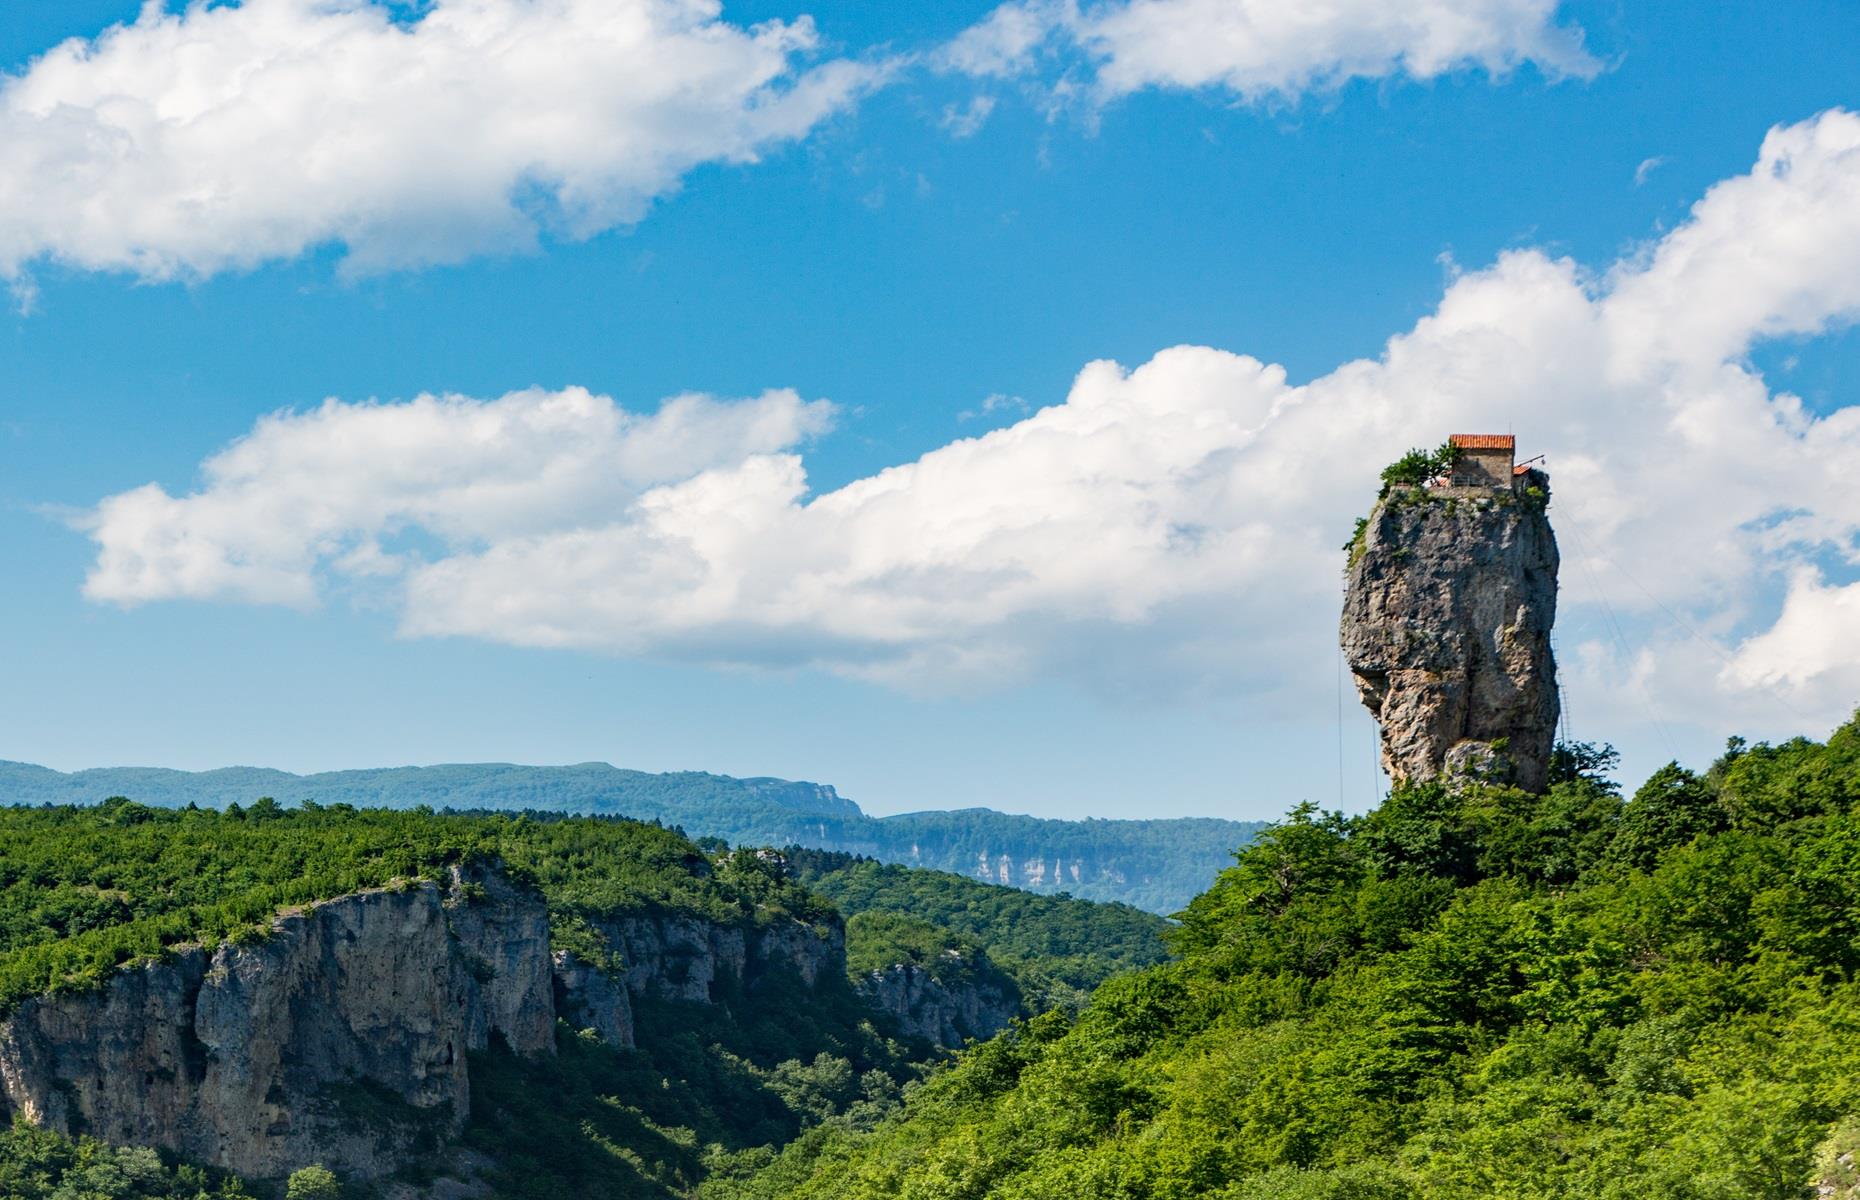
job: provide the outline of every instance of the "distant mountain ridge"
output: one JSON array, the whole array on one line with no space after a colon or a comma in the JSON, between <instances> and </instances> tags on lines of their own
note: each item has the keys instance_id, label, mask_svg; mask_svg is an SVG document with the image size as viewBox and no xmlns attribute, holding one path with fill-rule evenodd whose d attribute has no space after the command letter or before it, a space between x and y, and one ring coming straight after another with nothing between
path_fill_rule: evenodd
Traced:
<instances>
[{"instance_id":1,"label":"distant mountain ridge","mask_svg":"<svg viewBox=\"0 0 1860 1200\"><path fill-rule=\"evenodd\" d=\"M829 785L764 777L738 778L699 772L650 773L594 763L560 766L465 764L350 770L302 775L266 768L234 767L198 772L132 767L90 769L67 773L25 763L0 761L0 804L91 804L115 794L166 807L248 805L261 797L362 807L532 810L624 816L680 827L693 837L717 837L737 845L795 845L860 854L888 862L933 868L1042 893L1066 892L1084 899L1119 901L1166 915L1182 907L1232 861L1232 852L1249 842L1262 824L1209 818L1058 821L977 808L871 817Z\"/></svg>"}]
</instances>

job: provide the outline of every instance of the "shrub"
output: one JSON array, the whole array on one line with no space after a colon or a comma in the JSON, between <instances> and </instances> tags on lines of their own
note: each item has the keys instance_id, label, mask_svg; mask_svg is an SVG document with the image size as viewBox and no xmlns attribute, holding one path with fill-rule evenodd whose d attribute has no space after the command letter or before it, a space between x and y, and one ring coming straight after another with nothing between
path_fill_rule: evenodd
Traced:
<instances>
[{"instance_id":1,"label":"shrub","mask_svg":"<svg viewBox=\"0 0 1860 1200\"><path fill-rule=\"evenodd\" d=\"M342 1190L341 1183L335 1174L319 1164L302 1168L289 1176L285 1192L286 1200L341 1200Z\"/></svg>"},{"instance_id":2,"label":"shrub","mask_svg":"<svg viewBox=\"0 0 1860 1200\"><path fill-rule=\"evenodd\" d=\"M1459 460L1462 452L1448 441L1432 451L1412 449L1381 472L1381 495L1385 496L1396 487L1419 487L1448 472Z\"/></svg>"}]
</instances>

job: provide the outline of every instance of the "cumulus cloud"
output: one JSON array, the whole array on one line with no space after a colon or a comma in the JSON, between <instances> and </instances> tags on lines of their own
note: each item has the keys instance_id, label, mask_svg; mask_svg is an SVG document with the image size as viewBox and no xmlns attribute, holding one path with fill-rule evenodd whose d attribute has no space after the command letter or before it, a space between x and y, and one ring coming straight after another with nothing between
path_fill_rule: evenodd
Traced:
<instances>
[{"instance_id":1,"label":"cumulus cloud","mask_svg":"<svg viewBox=\"0 0 1860 1200\"><path fill-rule=\"evenodd\" d=\"M1717 184L1694 206L1687 222L1649 249L1649 257L1620 265L1608 302L1611 322L1623 332L1617 353L1623 371L1657 363L1686 363L1705 368L1742 352L1753 340L1787 334L1811 334L1853 319L1860 306L1860 118L1844 112L1770 131L1763 141L1756 166L1749 174Z\"/></svg>"},{"instance_id":2,"label":"cumulus cloud","mask_svg":"<svg viewBox=\"0 0 1860 1200\"><path fill-rule=\"evenodd\" d=\"M528 393L488 403L450 398L276 415L207 463L199 490L178 498L153 485L104 500L87 522L100 550L89 594L121 603L180 596L304 604L349 576L389 572L406 632L727 664L804 665L916 687L1056 675L1130 686L1190 686L1269 694L1330 661L1344 541L1385 461L1449 432L1515 428L1526 454L1547 453L1565 552L1564 616L1607 609L1641 644L1576 646L1569 659L1601 712L1627 681L1706 721L1780 694L1830 720L1845 714L1860 677L1853 571L1860 566L1860 405L1816 415L1741 358L1755 338L1821 330L1860 314L1859 116L1837 110L1769 135L1752 171L1714 186L1672 234L1605 272L1525 249L1455 278L1432 313L1388 342L1382 354L1297 383L1280 367L1214 347L1176 346L1135 367L1089 363L1062 402L821 495L810 492L798 445L825 426L827 411L784 392L736 404L687 397L643 418L583 393ZM438 545L407 548L409 529Z\"/></svg>"},{"instance_id":3,"label":"cumulus cloud","mask_svg":"<svg viewBox=\"0 0 1860 1200\"><path fill-rule=\"evenodd\" d=\"M151 0L134 22L62 44L0 83L0 277L17 281L35 259L162 280L201 277L340 244L352 272L441 263L532 246L543 232L575 239L634 222L701 163L744 163L804 135L881 79L886 67L838 59L814 63L819 39L808 18L740 27L721 19L719 0L434 0L414 11L379 0L247 0L239 5L194 3L179 13Z\"/></svg>"},{"instance_id":4,"label":"cumulus cloud","mask_svg":"<svg viewBox=\"0 0 1860 1200\"><path fill-rule=\"evenodd\" d=\"M582 388L529 390L489 401L431 394L400 404L327 402L308 412L279 412L261 419L250 434L204 462L202 489L179 498L152 484L108 498L80 522L100 541L101 554L84 587L90 597L126 605L182 597L308 606L318 602L321 581L333 575L400 576L417 557L382 545L415 530L453 554L574 526L594 514L620 511L650 489L794 445L831 427L832 406L781 390L736 403L694 394L671 398L651 415L634 414Z\"/></svg>"},{"instance_id":5,"label":"cumulus cloud","mask_svg":"<svg viewBox=\"0 0 1860 1200\"><path fill-rule=\"evenodd\" d=\"M634 223L697 166L747 162L802 137L916 60L826 58L810 18L738 26L723 18L720 0L435 0L412 7L387 0L192 0L182 11L148 0L138 18L89 39L71 39L0 81L0 277L29 308L35 262L130 274L145 280L198 279L337 246L348 274L457 262L481 254L526 251L545 237L577 239ZM944 69L981 77L1017 76L1047 54L1083 59L1098 103L1147 87L1220 88L1249 100L1396 74L1425 79L1468 64L1499 73L1528 60L1554 74L1592 72L1578 33L1554 24L1555 0L1433 0L1405 5L1349 0L1313 7L1259 0L1014 0L929 57ZM943 110L942 125L958 139L980 130L996 101L981 95Z\"/></svg>"},{"instance_id":6,"label":"cumulus cloud","mask_svg":"<svg viewBox=\"0 0 1860 1200\"><path fill-rule=\"evenodd\" d=\"M1846 711L1860 703L1860 584L1830 585L1818 571L1806 567L1795 570L1780 615L1769 629L1746 640L1722 671L1725 681L1734 688L1783 691L1797 709L1821 713Z\"/></svg>"},{"instance_id":7,"label":"cumulus cloud","mask_svg":"<svg viewBox=\"0 0 1860 1200\"><path fill-rule=\"evenodd\" d=\"M1583 48L1581 31L1555 23L1558 0L1432 0L1394 5L1378 0L1338 0L1320 5L1283 3L1278 0L1107 0L1082 5L1075 0L1010 0L944 47L939 60L946 69L983 78L1005 78L1029 72L1046 56L1082 55L1090 94L1099 103L1149 88L1219 89L1249 101L1335 87L1352 79L1402 75L1422 81L1465 66L1501 74L1529 61L1551 76L1594 74L1599 65Z\"/></svg>"}]
</instances>

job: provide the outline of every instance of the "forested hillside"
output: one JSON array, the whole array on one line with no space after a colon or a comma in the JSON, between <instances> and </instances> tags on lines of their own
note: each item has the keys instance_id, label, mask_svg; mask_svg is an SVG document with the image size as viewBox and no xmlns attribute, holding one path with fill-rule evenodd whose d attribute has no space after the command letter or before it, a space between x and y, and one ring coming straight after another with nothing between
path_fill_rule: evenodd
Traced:
<instances>
[{"instance_id":1,"label":"forested hillside","mask_svg":"<svg viewBox=\"0 0 1860 1200\"><path fill-rule=\"evenodd\" d=\"M1329 1200L1423 1197L1775 1200L1853 1195L1860 1140L1860 722L1818 742L1731 747L1702 775L1669 765L1625 799L1603 776L1611 757L1590 747L1560 748L1547 796L1491 787L1399 789L1370 816L1350 819L1303 806L1267 832L1189 908L1173 939L1181 959L1107 981L1076 1020L1057 1010L972 1051L910 1096L901 1116L869 1132L822 1128L806 1134L767 1168L709 1182L708 1200L911 1198Z\"/></svg>"},{"instance_id":2,"label":"forested hillside","mask_svg":"<svg viewBox=\"0 0 1860 1200\"><path fill-rule=\"evenodd\" d=\"M590 962L622 965L599 931L626 916L654 915L724 929L837 923L832 907L749 850L712 859L672 830L611 819L444 815L261 803L225 811L156 809L116 798L87 808L0 808L0 1012L38 992L82 992L122 965L160 960L184 943L264 940L275 910L440 871L448 863L494 860L509 876L538 885L548 905L553 941ZM853 1120L890 1100L926 1055L883 1036L843 974L809 985L774 974L748 995L739 979L718 979L709 1004L640 998L634 1009L639 1048L606 1044L561 1026L554 1056L530 1062L494 1048L472 1062L471 1117L462 1144L480 1156L499 1195L554 1197L588 1187L612 1195L662 1195L686 1191L702 1177L707 1156L784 1140L830 1115ZM118 1183L56 1196L168 1195L161 1178L191 1188L200 1176L159 1176L152 1156L137 1158L18 1132L0 1146L0 1181L68 1170ZM356 1093L358 1121L380 1102ZM7 1195L36 1194L17 1181Z\"/></svg>"},{"instance_id":3,"label":"forested hillside","mask_svg":"<svg viewBox=\"0 0 1860 1200\"><path fill-rule=\"evenodd\" d=\"M483 1164L478 1173L500 1196L687 1195L716 1164L760 1160L804 1129L829 1121L842 1128L869 1128L938 1055L891 1026L853 979L910 962L959 992L1001 979L987 952L997 952L1034 1010L1076 1000L1108 972L1160 959L1162 919L1129 907L1033 895L944 874L801 850L780 854L699 845L663 827L616 819L355 809L345 805L229 804L225 810L153 808L117 796L97 805L0 808L0 1020L34 995L86 993L133 965L166 962L187 945L258 945L275 936L274 915L328 899L442 876L452 864L495 863L504 875L541 890L554 947L611 972L650 969L608 939L617 919L651 918L667 929L761 930L800 926L831 932L840 919L832 894L850 916L847 959L824 958L841 975L804 982L776 971L751 980L719 975L700 1004L643 993L631 1002L637 1045L615 1044L563 1023L552 1058L524 1058L495 1047L471 1059L471 1118L459 1143ZM37 1197L238 1196L265 1188L140 1148L78 1142L21 1125L0 1139L0 1195ZM671 946L663 968L676 972L689 946ZM382 1102L356 1094L358 1120ZM444 1156L410 1171L439 1170Z\"/></svg>"},{"instance_id":4,"label":"forested hillside","mask_svg":"<svg viewBox=\"0 0 1860 1200\"><path fill-rule=\"evenodd\" d=\"M692 842L670 830L630 821L350 809L309 803L293 810L268 800L223 811L156 809L117 796L91 808L0 808L0 1010L33 992L88 986L104 971L183 943L262 935L275 910L431 873L448 863L492 858L543 888L562 944L598 958L601 948L583 945L581 932L590 916L653 910L680 912L725 922L764 922L786 915L809 921L826 918L832 907L746 852L727 856L715 867Z\"/></svg>"},{"instance_id":5,"label":"forested hillside","mask_svg":"<svg viewBox=\"0 0 1860 1200\"><path fill-rule=\"evenodd\" d=\"M937 1068L926 1050L886 1036L847 978L804 992L776 982L752 994L724 981L711 1004L642 1001L637 1049L559 1025L552 1058L525 1058L494 1048L472 1057L472 1113L461 1140L498 1196L701 1196L706 1200L911 1198L1325 1200L1509 1196L1524 1200L1789 1200L1854 1187L1860 1133L1860 721L1819 742L1732 746L1702 774L1668 765L1624 799L1604 749L1560 747L1547 795L1481 785L1402 787L1367 817L1348 818L1302 806L1260 838L1163 935L1178 957L1158 962L1156 917L826 853L708 850L666 829L614 820L240 806L223 813L132 804L0 811L0 998L9 1006L42 989L84 989L114 967L188 940L260 938L273 909L471 860L494 860L541 889L560 946L598 962L613 914L660 912L745 928L853 917L852 976L907 958L928 974L1000 969L1049 985L1099 983L1079 1011L1064 1003ZM238 1181L146 1152L17 1129L0 1139L0 1192L35 1197L238 1196L274 1185Z\"/></svg>"},{"instance_id":6,"label":"forested hillside","mask_svg":"<svg viewBox=\"0 0 1860 1200\"><path fill-rule=\"evenodd\" d=\"M1033 1011L1080 1004L1093 988L1115 973L1160 962L1168 956L1163 937L1170 925L1163 918L1128 905L1098 903L1061 896L1046 896L985 884L949 873L906 868L848 854L789 847L784 853L793 880L830 899L846 915L889 914L921 921L978 946L1014 980ZM855 920L849 923L849 956L860 962L863 937L870 937L875 927ZM897 961L892 955L867 951L864 959Z\"/></svg>"},{"instance_id":7,"label":"forested hillside","mask_svg":"<svg viewBox=\"0 0 1860 1200\"><path fill-rule=\"evenodd\" d=\"M247 805L262 797L370 807L553 812L621 816L676 827L694 837L717 837L737 846L797 845L856 853L895 863L932 868L1041 892L1128 903L1159 913L1172 913L1201 891L1258 827L1258 823L1195 818L1130 821L1052 821L977 808L871 817L827 785L767 778L740 779L695 772L652 774L593 763L559 767L477 764L343 771L304 776L257 768L231 768L195 773L149 768L113 768L63 773L23 763L0 762L0 797L15 804L86 804L119 794L162 807Z\"/></svg>"}]
</instances>

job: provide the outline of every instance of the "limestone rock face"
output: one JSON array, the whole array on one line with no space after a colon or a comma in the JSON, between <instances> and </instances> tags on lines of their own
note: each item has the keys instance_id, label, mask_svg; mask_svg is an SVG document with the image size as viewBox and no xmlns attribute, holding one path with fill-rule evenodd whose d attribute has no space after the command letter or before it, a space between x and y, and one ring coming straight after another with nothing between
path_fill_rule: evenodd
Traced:
<instances>
[{"instance_id":1,"label":"limestone rock face","mask_svg":"<svg viewBox=\"0 0 1860 1200\"><path fill-rule=\"evenodd\" d=\"M449 891L432 882L358 893L279 915L264 940L206 951L183 948L168 961L117 972L96 990L28 999L0 1027L0 1117L16 1113L65 1133L85 1132L114 1143L154 1145L252 1177L276 1177L317 1161L356 1181L379 1178L412 1153L430 1151L461 1130L470 1112L466 1053L498 1035L521 1055L552 1052L553 1027L546 915L542 900L489 871L456 872Z\"/></svg>"},{"instance_id":2,"label":"limestone rock face","mask_svg":"<svg viewBox=\"0 0 1860 1200\"><path fill-rule=\"evenodd\" d=\"M476 1002L468 1007L472 1024L467 1036L473 1049L483 1047L495 1033L518 1055L531 1057L554 1054L554 1018L549 920L545 905L540 896L514 885L499 872L454 865L449 872L451 886L446 905L449 928L465 961L466 968L476 984Z\"/></svg>"},{"instance_id":3,"label":"limestone rock face","mask_svg":"<svg viewBox=\"0 0 1860 1200\"><path fill-rule=\"evenodd\" d=\"M779 921L763 929L724 925L685 915L643 914L609 919L596 923L609 945L618 951L624 963L623 983L633 997L701 1003L716 1002L729 980L752 990L758 980L772 971L791 971L812 987L826 974L844 971L845 953L843 928L836 923L823 931L794 920Z\"/></svg>"},{"instance_id":4,"label":"limestone rock face","mask_svg":"<svg viewBox=\"0 0 1860 1200\"><path fill-rule=\"evenodd\" d=\"M797 978L808 988L845 985L845 933L837 919L821 927L786 918L754 927L671 913L617 916L596 923L625 966L611 975L564 952L552 954L545 900L494 869L461 866L440 880L365 891L278 914L264 939L214 949L180 948L164 961L117 971L94 990L30 997L0 1024L0 1123L17 1115L67 1134L86 1133L117 1144L154 1146L255 1179L275 1179L315 1162L356 1183L378 1182L385 1196L407 1193L384 1178L411 1160L445 1161L467 1180L435 1183L430 1194L486 1195L455 1139L471 1115L468 1053L500 1041L525 1058L553 1055L556 1013L624 1048L652 1031L635 1029L634 1001L644 997L705 1003L748 995L778 977ZM896 1002L947 1043L960 1033L987 1034L1007 1019L991 1017L984 997L943 998L921 984L907 983Z\"/></svg>"},{"instance_id":5,"label":"limestone rock face","mask_svg":"<svg viewBox=\"0 0 1860 1200\"><path fill-rule=\"evenodd\" d=\"M1095 863L1079 857L1067 858L1042 851L1019 857L1012 853L995 852L985 848L978 852L970 875L983 881L1035 891L1047 888L1062 890L1084 883L1098 883L1121 886L1129 882L1127 875L1115 862ZM913 860L921 857L913 852Z\"/></svg>"},{"instance_id":6,"label":"limestone rock face","mask_svg":"<svg viewBox=\"0 0 1860 1200\"><path fill-rule=\"evenodd\" d=\"M1011 982L998 976L991 968L961 973L954 981L946 983L928 969L915 963L901 963L869 973L857 980L857 989L870 1007L890 1017L904 1034L947 1048L960 1048L968 1038L986 1039L1003 1030L1021 1011L1020 999ZM951 950L944 952L954 958L958 952Z\"/></svg>"},{"instance_id":7,"label":"limestone rock face","mask_svg":"<svg viewBox=\"0 0 1860 1200\"><path fill-rule=\"evenodd\" d=\"M843 974L845 967L845 929L837 920L822 930L795 920L786 920L758 930L748 940L748 982L752 984L772 972L790 972L810 988L818 986L823 979Z\"/></svg>"},{"instance_id":8,"label":"limestone rock face","mask_svg":"<svg viewBox=\"0 0 1860 1200\"><path fill-rule=\"evenodd\" d=\"M1341 624L1342 646L1360 698L1380 723L1382 767L1399 782L1467 772L1534 791L1543 789L1560 710L1549 634L1554 623L1559 556L1544 505L1527 502L1523 494L1494 489L1396 490L1378 503L1352 556ZM1547 477L1533 470L1521 482L1547 491Z\"/></svg>"},{"instance_id":9,"label":"limestone rock face","mask_svg":"<svg viewBox=\"0 0 1860 1200\"><path fill-rule=\"evenodd\" d=\"M568 951L557 951L554 956L553 978L557 1012L577 1028L592 1029L606 1042L617 1047L635 1046L634 1021L629 993L623 982L611 977L597 966L587 963Z\"/></svg>"}]
</instances>

